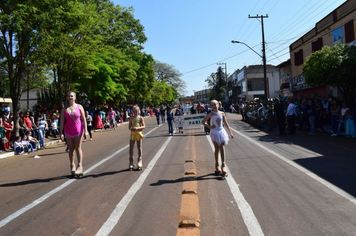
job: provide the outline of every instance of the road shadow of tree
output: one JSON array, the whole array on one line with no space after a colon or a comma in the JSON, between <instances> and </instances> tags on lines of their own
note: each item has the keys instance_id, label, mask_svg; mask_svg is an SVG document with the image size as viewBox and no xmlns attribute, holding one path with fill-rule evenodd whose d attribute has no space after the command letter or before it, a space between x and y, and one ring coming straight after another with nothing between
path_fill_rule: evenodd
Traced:
<instances>
[{"instance_id":1,"label":"road shadow of tree","mask_svg":"<svg viewBox=\"0 0 356 236\"><path fill-rule=\"evenodd\" d=\"M356 154L356 140L346 138L342 136L336 137L331 137L329 132L325 132L321 133L317 132L316 135L309 135L306 131L298 132L294 135L290 135L282 136L278 135L278 130L276 127L273 131L259 130L253 126L245 127L246 123L241 124L237 121L236 125L241 126L241 133L254 133L252 139L256 139L260 142L265 143L296 145L315 153L319 155L303 158L293 158L293 156L285 157L296 163L302 167L335 186L341 189L356 198ZM259 136L254 130L258 132L263 131Z\"/></svg>"}]
</instances>

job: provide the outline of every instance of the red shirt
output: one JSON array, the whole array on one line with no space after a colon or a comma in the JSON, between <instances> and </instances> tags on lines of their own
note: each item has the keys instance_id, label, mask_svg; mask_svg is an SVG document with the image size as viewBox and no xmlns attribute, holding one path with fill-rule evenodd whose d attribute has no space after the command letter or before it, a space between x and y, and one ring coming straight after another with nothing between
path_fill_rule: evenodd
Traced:
<instances>
[{"instance_id":1,"label":"red shirt","mask_svg":"<svg viewBox=\"0 0 356 236\"><path fill-rule=\"evenodd\" d=\"M30 118L28 117L24 117L24 122L29 129L32 129L32 123Z\"/></svg>"}]
</instances>

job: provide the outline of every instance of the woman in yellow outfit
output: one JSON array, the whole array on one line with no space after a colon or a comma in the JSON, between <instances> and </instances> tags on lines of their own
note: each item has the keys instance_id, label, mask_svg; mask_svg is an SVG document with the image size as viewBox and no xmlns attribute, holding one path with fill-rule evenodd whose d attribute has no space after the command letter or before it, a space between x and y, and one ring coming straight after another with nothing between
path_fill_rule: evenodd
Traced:
<instances>
[{"instance_id":1,"label":"woman in yellow outfit","mask_svg":"<svg viewBox=\"0 0 356 236\"><path fill-rule=\"evenodd\" d=\"M133 115L130 119L129 126L129 130L131 130L130 139L130 145L129 156L130 154L129 161L129 169L132 170L135 166L133 163L133 151L135 143L136 141L137 143L138 155L137 165L137 169L142 171L142 140L144 136L143 133L143 129L145 128L145 124L144 119L140 114L140 109L136 104L133 108Z\"/></svg>"}]
</instances>

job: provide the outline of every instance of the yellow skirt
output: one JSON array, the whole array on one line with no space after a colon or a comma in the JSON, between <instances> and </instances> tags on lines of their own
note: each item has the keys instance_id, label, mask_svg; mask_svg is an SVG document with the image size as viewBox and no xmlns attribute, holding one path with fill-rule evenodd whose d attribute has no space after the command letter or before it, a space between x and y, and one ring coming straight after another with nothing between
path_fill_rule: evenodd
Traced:
<instances>
[{"instance_id":1,"label":"yellow skirt","mask_svg":"<svg viewBox=\"0 0 356 236\"><path fill-rule=\"evenodd\" d=\"M142 139L143 139L144 136L143 131L131 131L130 139L134 141L138 141Z\"/></svg>"}]
</instances>

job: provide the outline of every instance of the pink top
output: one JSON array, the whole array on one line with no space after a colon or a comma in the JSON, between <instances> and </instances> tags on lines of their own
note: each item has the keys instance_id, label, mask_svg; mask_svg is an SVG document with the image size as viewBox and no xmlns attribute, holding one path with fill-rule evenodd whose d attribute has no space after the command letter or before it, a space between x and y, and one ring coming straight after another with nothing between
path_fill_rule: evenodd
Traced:
<instances>
[{"instance_id":1,"label":"pink top","mask_svg":"<svg viewBox=\"0 0 356 236\"><path fill-rule=\"evenodd\" d=\"M110 120L113 120L115 117L115 111L109 111L108 114Z\"/></svg>"},{"instance_id":2,"label":"pink top","mask_svg":"<svg viewBox=\"0 0 356 236\"><path fill-rule=\"evenodd\" d=\"M66 137L73 138L78 137L82 135L84 131L84 128L80 118L81 118L81 112L79 108L79 105L77 105L74 111L70 113L66 110L64 116L65 114L65 121L64 132L66 136Z\"/></svg>"}]
</instances>

